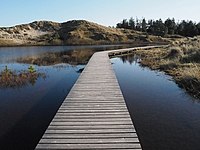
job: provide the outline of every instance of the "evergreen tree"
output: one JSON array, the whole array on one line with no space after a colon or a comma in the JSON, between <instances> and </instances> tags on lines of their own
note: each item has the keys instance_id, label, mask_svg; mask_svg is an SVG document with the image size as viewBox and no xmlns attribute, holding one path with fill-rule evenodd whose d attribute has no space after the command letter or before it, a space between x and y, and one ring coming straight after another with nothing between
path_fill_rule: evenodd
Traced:
<instances>
[{"instance_id":1,"label":"evergreen tree","mask_svg":"<svg viewBox=\"0 0 200 150\"><path fill-rule=\"evenodd\" d=\"M200 24L199 22L196 26L198 31L198 35L200 35Z\"/></svg>"},{"instance_id":2,"label":"evergreen tree","mask_svg":"<svg viewBox=\"0 0 200 150\"><path fill-rule=\"evenodd\" d=\"M152 34L160 36L164 36L165 34L166 29L164 24L160 18L159 20L153 21L152 25L149 27L151 29L149 30L151 34Z\"/></svg>"},{"instance_id":3,"label":"evergreen tree","mask_svg":"<svg viewBox=\"0 0 200 150\"><path fill-rule=\"evenodd\" d=\"M191 21L189 21L186 28L187 30L186 34L187 33L186 37L187 36L188 36L192 37L198 34L198 28L197 30L196 24Z\"/></svg>"},{"instance_id":4,"label":"evergreen tree","mask_svg":"<svg viewBox=\"0 0 200 150\"><path fill-rule=\"evenodd\" d=\"M116 27L119 28L123 28L128 29L129 25L128 21L126 20L128 19L122 19L124 20L120 23L118 23Z\"/></svg>"},{"instance_id":5,"label":"evergreen tree","mask_svg":"<svg viewBox=\"0 0 200 150\"><path fill-rule=\"evenodd\" d=\"M122 28L135 30L144 32L149 33L155 35L161 36L165 36L167 34L173 35L174 34L178 34L184 36L188 36L192 37L198 35L200 35L200 23L196 24L195 22L190 21L186 21L184 20L179 23L176 23L174 18L172 19L169 18L163 22L161 19L157 20L149 20L147 24L145 19L140 20L137 18L136 17L136 21L131 17L128 22L127 19L123 19L123 21L122 22L117 24L117 28Z\"/></svg>"},{"instance_id":6,"label":"evergreen tree","mask_svg":"<svg viewBox=\"0 0 200 150\"><path fill-rule=\"evenodd\" d=\"M178 25L178 32L177 32L179 35L192 37L198 35L199 33L198 29L196 24L191 21L187 22L184 20Z\"/></svg>"},{"instance_id":7,"label":"evergreen tree","mask_svg":"<svg viewBox=\"0 0 200 150\"><path fill-rule=\"evenodd\" d=\"M122 28L122 24L121 23L117 23L116 28Z\"/></svg>"},{"instance_id":8,"label":"evergreen tree","mask_svg":"<svg viewBox=\"0 0 200 150\"><path fill-rule=\"evenodd\" d=\"M153 20L148 20L147 29L148 34L149 33L153 33L154 32L153 29Z\"/></svg>"},{"instance_id":9,"label":"evergreen tree","mask_svg":"<svg viewBox=\"0 0 200 150\"><path fill-rule=\"evenodd\" d=\"M139 19L137 17L136 20L136 29L137 31L141 31L141 23Z\"/></svg>"},{"instance_id":10,"label":"evergreen tree","mask_svg":"<svg viewBox=\"0 0 200 150\"><path fill-rule=\"evenodd\" d=\"M177 34L185 36L185 28L186 24L187 24L185 20L182 21L182 22L178 24L177 30Z\"/></svg>"},{"instance_id":11,"label":"evergreen tree","mask_svg":"<svg viewBox=\"0 0 200 150\"><path fill-rule=\"evenodd\" d=\"M176 25L174 17L172 20L168 18L165 22L165 24L164 22L166 29L167 27L168 33L166 34L175 34L176 29Z\"/></svg>"},{"instance_id":12,"label":"evergreen tree","mask_svg":"<svg viewBox=\"0 0 200 150\"><path fill-rule=\"evenodd\" d=\"M147 24L145 18L142 20L142 32L146 32L147 30Z\"/></svg>"},{"instance_id":13,"label":"evergreen tree","mask_svg":"<svg viewBox=\"0 0 200 150\"><path fill-rule=\"evenodd\" d=\"M130 29L136 30L135 29L135 22L132 16L129 20L129 25Z\"/></svg>"},{"instance_id":14,"label":"evergreen tree","mask_svg":"<svg viewBox=\"0 0 200 150\"><path fill-rule=\"evenodd\" d=\"M122 23L122 27L128 29L129 28L129 24L127 20L128 19L123 19Z\"/></svg>"}]
</instances>

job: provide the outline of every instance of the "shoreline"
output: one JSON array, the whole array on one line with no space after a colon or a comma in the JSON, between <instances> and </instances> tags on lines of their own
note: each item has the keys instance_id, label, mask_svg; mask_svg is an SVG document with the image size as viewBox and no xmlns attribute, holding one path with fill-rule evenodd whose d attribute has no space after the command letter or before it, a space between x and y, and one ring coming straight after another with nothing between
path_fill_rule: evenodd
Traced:
<instances>
[{"instance_id":1,"label":"shoreline","mask_svg":"<svg viewBox=\"0 0 200 150\"><path fill-rule=\"evenodd\" d=\"M116 46L131 45L136 45L136 46L140 45L144 46L142 45L163 45L167 44L166 45L170 43L166 42L128 42L110 43L104 42L106 43L92 43L76 44L29 44L31 45L27 44L16 44L4 45L0 45L0 49L2 47L30 47L45 46L45 47L52 46L96 46L94 45L99 46Z\"/></svg>"}]
</instances>

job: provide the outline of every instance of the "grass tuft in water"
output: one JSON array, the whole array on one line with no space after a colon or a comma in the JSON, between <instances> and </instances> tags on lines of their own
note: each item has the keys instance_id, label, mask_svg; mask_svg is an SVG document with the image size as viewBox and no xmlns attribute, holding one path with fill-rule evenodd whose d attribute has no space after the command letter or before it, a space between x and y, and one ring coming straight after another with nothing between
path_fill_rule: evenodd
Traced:
<instances>
[{"instance_id":1,"label":"grass tuft in water","mask_svg":"<svg viewBox=\"0 0 200 150\"><path fill-rule=\"evenodd\" d=\"M26 70L21 71L17 72L13 70L9 69L8 68L6 65L4 70L0 72L0 88L19 88L30 84L33 85L36 83L37 79L41 77L41 78L45 79L46 77L47 76L43 73L41 73L37 72L33 66L31 66Z\"/></svg>"}]
</instances>

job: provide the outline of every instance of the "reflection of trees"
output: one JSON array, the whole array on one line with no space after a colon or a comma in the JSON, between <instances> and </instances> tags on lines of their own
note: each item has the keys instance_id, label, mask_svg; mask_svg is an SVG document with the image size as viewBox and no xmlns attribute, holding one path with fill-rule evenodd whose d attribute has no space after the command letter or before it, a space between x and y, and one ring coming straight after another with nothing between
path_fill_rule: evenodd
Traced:
<instances>
[{"instance_id":1,"label":"reflection of trees","mask_svg":"<svg viewBox=\"0 0 200 150\"><path fill-rule=\"evenodd\" d=\"M22 63L33 64L41 66L45 66L54 65L58 64L65 63L73 65L85 65L93 54L94 53L98 51L101 51L115 49L131 47L131 45L121 45L115 46L109 45L111 46L106 45L108 46L102 46L90 48L86 48L76 49L68 51L58 52L50 52L42 54L38 56L31 56L23 58L18 59L17 62Z\"/></svg>"},{"instance_id":2,"label":"reflection of trees","mask_svg":"<svg viewBox=\"0 0 200 150\"><path fill-rule=\"evenodd\" d=\"M23 71L16 73L18 72L12 71L6 67L5 68L0 74L0 88L19 88L30 84L33 85L36 83L37 79L41 77L41 78L45 79L46 77L44 73L39 73L35 71L34 72L30 72L30 68L28 71Z\"/></svg>"},{"instance_id":3,"label":"reflection of trees","mask_svg":"<svg viewBox=\"0 0 200 150\"><path fill-rule=\"evenodd\" d=\"M54 52L49 53L46 53L39 56L30 57L22 58L18 59L18 62L23 63L33 64L41 66L55 65L56 64L67 63L73 65L75 65L86 64L94 52L93 50L73 50L71 51L62 52L58 52L52 53Z\"/></svg>"},{"instance_id":4,"label":"reflection of trees","mask_svg":"<svg viewBox=\"0 0 200 150\"><path fill-rule=\"evenodd\" d=\"M119 56L123 63L130 62L128 63L133 64L135 62L136 63L140 61L140 59L137 55L133 54L126 54L128 55Z\"/></svg>"}]
</instances>

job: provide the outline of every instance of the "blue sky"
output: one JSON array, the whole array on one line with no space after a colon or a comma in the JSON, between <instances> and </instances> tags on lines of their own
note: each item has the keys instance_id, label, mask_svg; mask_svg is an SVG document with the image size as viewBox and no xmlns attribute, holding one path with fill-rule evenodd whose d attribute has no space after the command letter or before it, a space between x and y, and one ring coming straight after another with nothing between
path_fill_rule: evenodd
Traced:
<instances>
[{"instance_id":1,"label":"blue sky","mask_svg":"<svg viewBox=\"0 0 200 150\"><path fill-rule=\"evenodd\" d=\"M0 9L0 26L12 26L18 24L24 23L28 23L37 20L48 20L60 22L63 22L74 19L83 19L99 23L103 25L110 26L114 26L124 18L130 18L131 16L140 18L144 17L147 19L158 19L160 18L165 19L169 17L171 18L173 17L177 20L192 20L200 23L200 0L1 0Z\"/></svg>"}]
</instances>

